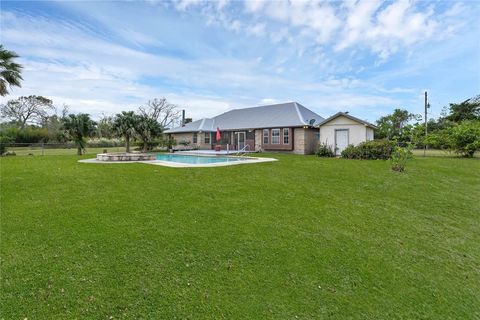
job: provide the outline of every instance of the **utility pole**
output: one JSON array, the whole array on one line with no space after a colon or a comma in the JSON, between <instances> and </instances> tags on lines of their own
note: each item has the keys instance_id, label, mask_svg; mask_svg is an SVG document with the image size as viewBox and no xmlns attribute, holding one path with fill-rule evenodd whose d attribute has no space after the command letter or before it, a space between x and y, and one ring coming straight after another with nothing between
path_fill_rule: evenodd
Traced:
<instances>
[{"instance_id":1,"label":"utility pole","mask_svg":"<svg viewBox=\"0 0 480 320\"><path fill-rule=\"evenodd\" d=\"M425 113L424 117L425 129L425 140L426 140L428 132L427 114L427 110L430 106L428 102L428 98L427 91L425 91L425 97L424 101ZM426 155L426 151L427 147L426 143L424 143L424 158Z\"/></svg>"}]
</instances>

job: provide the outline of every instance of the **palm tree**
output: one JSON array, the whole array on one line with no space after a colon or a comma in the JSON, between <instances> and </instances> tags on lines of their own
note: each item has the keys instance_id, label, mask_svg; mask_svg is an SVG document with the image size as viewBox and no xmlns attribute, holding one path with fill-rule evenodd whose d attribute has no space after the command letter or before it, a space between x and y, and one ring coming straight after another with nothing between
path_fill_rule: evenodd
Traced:
<instances>
[{"instance_id":1,"label":"palm tree","mask_svg":"<svg viewBox=\"0 0 480 320\"><path fill-rule=\"evenodd\" d=\"M7 85L12 86L21 86L20 81L23 80L21 73L22 66L12 61L19 56L15 52L4 49L0 43L0 96L6 96L8 93Z\"/></svg>"},{"instance_id":2,"label":"palm tree","mask_svg":"<svg viewBox=\"0 0 480 320\"><path fill-rule=\"evenodd\" d=\"M133 111L122 111L122 113L116 115L113 124L114 129L117 131L118 135L125 138L126 146L126 152L130 152L130 139L135 133L135 128L137 120L137 117Z\"/></svg>"},{"instance_id":3,"label":"palm tree","mask_svg":"<svg viewBox=\"0 0 480 320\"><path fill-rule=\"evenodd\" d=\"M162 132L162 127L158 121L145 115L137 115L136 119L135 130L138 136L141 140L143 145L143 152L147 152L152 147L152 143L153 139L159 136Z\"/></svg>"},{"instance_id":4,"label":"palm tree","mask_svg":"<svg viewBox=\"0 0 480 320\"><path fill-rule=\"evenodd\" d=\"M71 114L67 116L62 119L63 127L68 137L73 141L77 147L77 154L81 156L85 149L86 143L86 139L84 138L91 136L95 131L95 127L96 123L92 120L88 114L81 113L77 115Z\"/></svg>"}]
</instances>

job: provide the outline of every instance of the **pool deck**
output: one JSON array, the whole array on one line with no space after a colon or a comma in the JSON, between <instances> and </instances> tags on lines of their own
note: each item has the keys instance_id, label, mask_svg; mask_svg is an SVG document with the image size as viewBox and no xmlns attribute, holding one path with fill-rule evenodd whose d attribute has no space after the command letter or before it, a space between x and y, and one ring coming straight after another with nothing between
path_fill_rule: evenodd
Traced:
<instances>
[{"instance_id":1,"label":"pool deck","mask_svg":"<svg viewBox=\"0 0 480 320\"><path fill-rule=\"evenodd\" d=\"M217 167L237 165L246 164L261 163L266 162L278 161L277 159L271 158L263 158L245 157L241 157L247 160L243 161L221 162L215 163L193 164L176 162L168 161L157 160L143 161L101 161L96 159L96 158L80 160L77 162L86 163L109 164L117 164L140 163L153 165L157 165L175 168L190 168L213 167Z\"/></svg>"}]
</instances>

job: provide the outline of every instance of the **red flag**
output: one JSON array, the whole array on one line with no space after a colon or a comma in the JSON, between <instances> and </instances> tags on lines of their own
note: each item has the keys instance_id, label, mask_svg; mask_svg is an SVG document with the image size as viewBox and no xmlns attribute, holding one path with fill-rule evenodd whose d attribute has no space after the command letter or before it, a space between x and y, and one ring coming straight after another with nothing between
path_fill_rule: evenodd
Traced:
<instances>
[{"instance_id":1,"label":"red flag","mask_svg":"<svg viewBox=\"0 0 480 320\"><path fill-rule=\"evenodd\" d=\"M217 127L216 136L216 141L219 142L221 138L221 135L219 127Z\"/></svg>"}]
</instances>

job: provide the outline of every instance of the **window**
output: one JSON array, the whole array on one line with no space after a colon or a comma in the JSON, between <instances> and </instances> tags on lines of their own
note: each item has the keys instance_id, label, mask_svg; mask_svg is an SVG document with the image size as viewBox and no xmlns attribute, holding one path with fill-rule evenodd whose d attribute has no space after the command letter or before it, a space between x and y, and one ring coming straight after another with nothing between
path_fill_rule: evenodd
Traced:
<instances>
[{"instance_id":1,"label":"window","mask_svg":"<svg viewBox=\"0 0 480 320\"><path fill-rule=\"evenodd\" d=\"M263 132L263 144L269 144L269 131L268 129L264 129Z\"/></svg>"},{"instance_id":2,"label":"window","mask_svg":"<svg viewBox=\"0 0 480 320\"><path fill-rule=\"evenodd\" d=\"M204 136L204 143L206 144L210 144L211 138L211 133L205 133Z\"/></svg>"},{"instance_id":3,"label":"window","mask_svg":"<svg viewBox=\"0 0 480 320\"><path fill-rule=\"evenodd\" d=\"M271 134L272 134L271 141L272 144L280 144L280 129L272 129Z\"/></svg>"},{"instance_id":4,"label":"window","mask_svg":"<svg viewBox=\"0 0 480 320\"><path fill-rule=\"evenodd\" d=\"M283 131L283 144L289 144L289 130L288 128L284 128Z\"/></svg>"},{"instance_id":5,"label":"window","mask_svg":"<svg viewBox=\"0 0 480 320\"><path fill-rule=\"evenodd\" d=\"M195 133L197 132L193 133L193 143L196 144L197 142L197 133Z\"/></svg>"}]
</instances>

